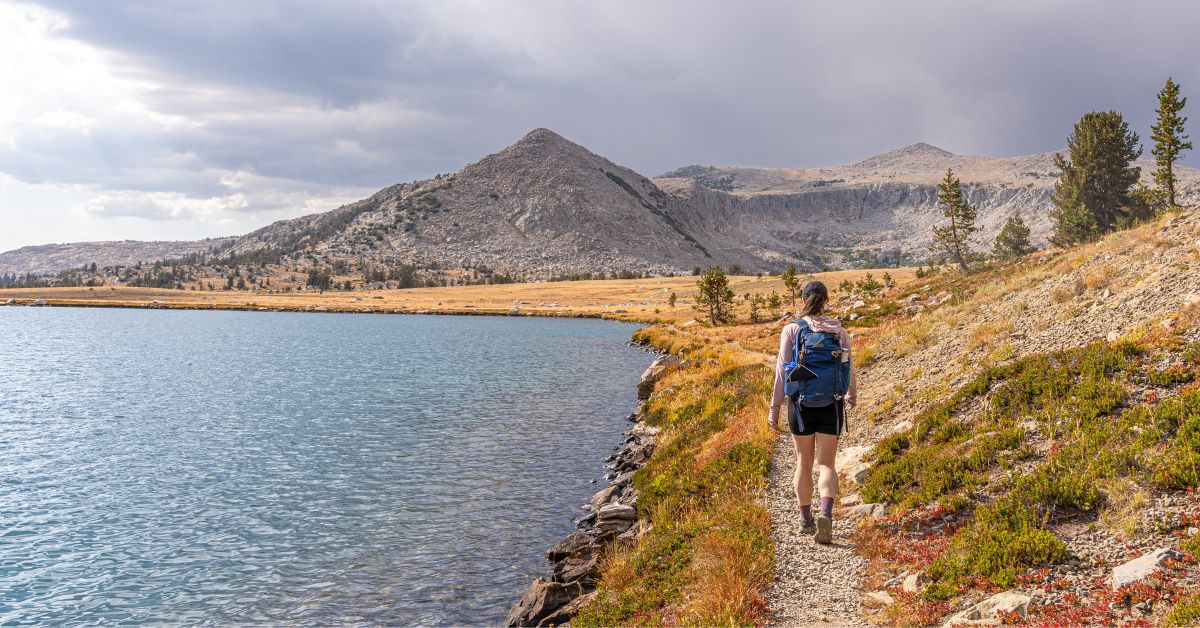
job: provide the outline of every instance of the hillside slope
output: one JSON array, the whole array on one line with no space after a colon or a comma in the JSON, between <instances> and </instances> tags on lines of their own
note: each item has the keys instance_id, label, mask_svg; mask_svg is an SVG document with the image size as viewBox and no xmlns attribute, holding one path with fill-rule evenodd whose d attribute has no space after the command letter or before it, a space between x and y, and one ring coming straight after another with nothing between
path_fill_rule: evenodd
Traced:
<instances>
[{"instance_id":1,"label":"hillside slope","mask_svg":"<svg viewBox=\"0 0 1200 628\"><path fill-rule=\"evenodd\" d=\"M1070 251L1038 254L1023 263L972 276L936 276L854 308L842 299L843 311L867 322L858 337L863 403L843 452L863 462L849 464L845 503L877 503L887 516L868 520L852 537L857 552L868 562L855 575L863 584L864 618L901 625L937 623L998 593L1020 602L1018 618L1034 624L1160 622L1200 586L1200 496L1200 334L1200 216L1192 210ZM1116 567L1151 552L1174 557L1153 570L1159 575L1112 583ZM775 588L786 590L790 581L781 577Z\"/></svg>"}]
</instances>

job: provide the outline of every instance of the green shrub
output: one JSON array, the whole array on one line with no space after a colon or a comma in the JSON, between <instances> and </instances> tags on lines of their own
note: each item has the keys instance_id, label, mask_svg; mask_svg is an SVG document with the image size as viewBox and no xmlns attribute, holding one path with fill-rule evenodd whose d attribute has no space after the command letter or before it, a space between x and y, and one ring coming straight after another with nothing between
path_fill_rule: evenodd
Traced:
<instances>
[{"instance_id":1,"label":"green shrub","mask_svg":"<svg viewBox=\"0 0 1200 628\"><path fill-rule=\"evenodd\" d=\"M1200 624L1200 593L1195 593L1181 600L1168 612L1164 618L1164 624L1170 626L1195 626Z\"/></svg>"}]
</instances>

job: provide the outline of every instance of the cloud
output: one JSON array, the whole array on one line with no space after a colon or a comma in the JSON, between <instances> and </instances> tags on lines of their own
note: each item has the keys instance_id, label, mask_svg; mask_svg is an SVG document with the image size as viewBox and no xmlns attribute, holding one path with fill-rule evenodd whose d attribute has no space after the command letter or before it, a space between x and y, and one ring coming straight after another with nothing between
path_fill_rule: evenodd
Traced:
<instances>
[{"instance_id":1,"label":"cloud","mask_svg":"<svg viewBox=\"0 0 1200 628\"><path fill-rule=\"evenodd\" d=\"M0 100L0 172L22 185L21 195L64 186L89 192L90 218L146 220L165 228L253 228L266 221L322 209L396 182L446 173L509 144L531 128L547 126L624 165L652 175L689 163L804 166L844 163L911 142L926 141L960 153L1004 155L1057 150L1080 114L1092 109L1120 108L1145 139L1157 90L1170 74L1190 93L1200 86L1200 70L1186 54L1200 5L1155 0L1134 4L1057 0L967 4L951 0L839 3L682 1L581 3L545 0L511 3L464 0L321 2L314 0L65 2L0 2L0 87L10 96ZM1200 166L1195 152L1184 163Z\"/></svg>"}]
</instances>

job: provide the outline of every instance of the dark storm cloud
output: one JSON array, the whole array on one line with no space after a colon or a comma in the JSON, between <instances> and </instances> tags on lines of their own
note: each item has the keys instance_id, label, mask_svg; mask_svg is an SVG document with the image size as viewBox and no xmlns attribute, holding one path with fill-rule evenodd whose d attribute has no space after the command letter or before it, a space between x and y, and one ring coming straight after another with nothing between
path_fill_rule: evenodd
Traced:
<instances>
[{"instance_id":1,"label":"dark storm cloud","mask_svg":"<svg viewBox=\"0 0 1200 628\"><path fill-rule=\"evenodd\" d=\"M25 143L20 156L0 154L0 170L23 180L68 180L123 190L173 191L196 196L219 194L226 185L216 171L237 171L315 191L325 186L375 187L450 171L508 144L533 127L546 126L648 176L688 163L809 166L849 162L894 147L924 140L958 153L1003 155L1058 150L1075 119L1090 109L1120 109L1145 141L1158 87L1171 74L1192 94L1200 93L1200 72L1188 51L1200 5L1183 2L844 2L521 2L499 3L275 2L45 2L68 17L71 26L57 34L113 52L126 72L162 85L146 96L152 110L193 122L169 130L102 128L86 139L50 133ZM1194 152L1185 163L1200 165Z\"/></svg>"}]
</instances>

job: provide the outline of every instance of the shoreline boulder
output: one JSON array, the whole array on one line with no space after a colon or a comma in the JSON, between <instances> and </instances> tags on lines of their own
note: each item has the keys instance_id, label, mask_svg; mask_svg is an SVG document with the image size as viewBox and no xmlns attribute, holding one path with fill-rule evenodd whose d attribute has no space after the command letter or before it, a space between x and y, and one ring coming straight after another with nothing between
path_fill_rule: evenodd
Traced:
<instances>
[{"instance_id":1,"label":"shoreline boulder","mask_svg":"<svg viewBox=\"0 0 1200 628\"><path fill-rule=\"evenodd\" d=\"M637 399L644 400L649 398L653 392L655 384L668 367L679 362L679 358L671 355L663 355L656 359L643 373L637 386Z\"/></svg>"}]
</instances>

